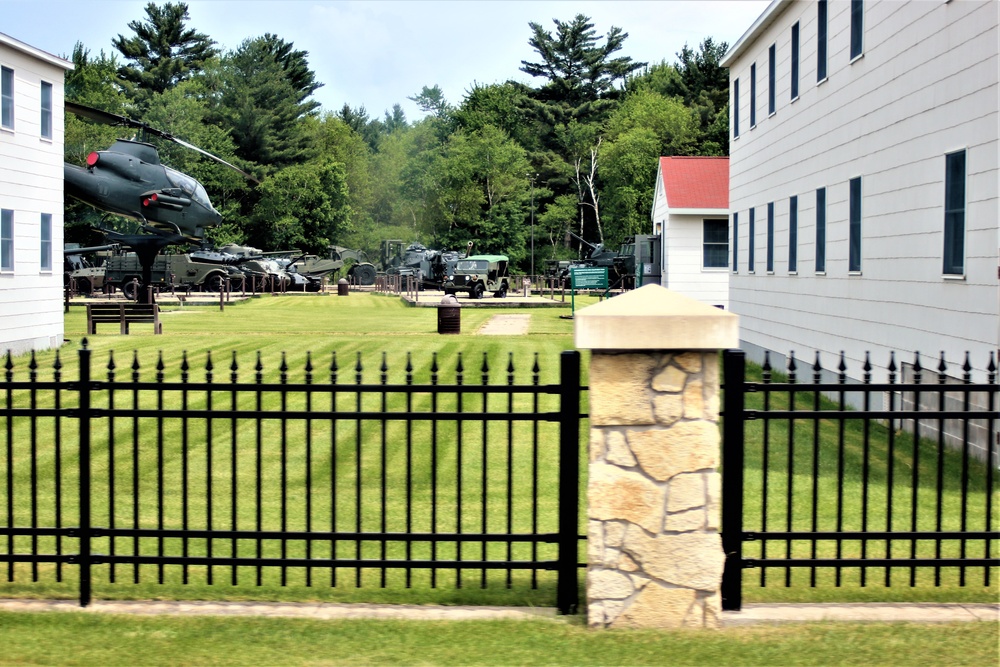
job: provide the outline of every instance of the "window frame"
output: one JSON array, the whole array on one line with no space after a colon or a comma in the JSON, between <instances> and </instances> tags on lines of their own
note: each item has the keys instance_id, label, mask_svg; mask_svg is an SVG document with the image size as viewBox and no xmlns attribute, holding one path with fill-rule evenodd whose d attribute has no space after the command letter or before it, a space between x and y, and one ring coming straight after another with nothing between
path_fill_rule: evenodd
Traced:
<instances>
[{"instance_id":1,"label":"window frame","mask_svg":"<svg viewBox=\"0 0 1000 667\"><path fill-rule=\"evenodd\" d=\"M790 49L791 53L790 72L790 100L793 102L799 98L799 47L800 31L799 22L796 22L791 29L791 45Z\"/></svg>"},{"instance_id":2,"label":"window frame","mask_svg":"<svg viewBox=\"0 0 1000 667\"><path fill-rule=\"evenodd\" d=\"M739 78L734 79L734 89L733 93L734 99L733 108L734 112L733 119L733 138L738 139L740 135L739 128L739 118L740 120L739 111Z\"/></svg>"},{"instance_id":3,"label":"window frame","mask_svg":"<svg viewBox=\"0 0 1000 667\"><path fill-rule=\"evenodd\" d=\"M767 206L767 218L766 235L767 239L766 254L766 271L769 275L774 273L774 202L769 202Z\"/></svg>"},{"instance_id":4,"label":"window frame","mask_svg":"<svg viewBox=\"0 0 1000 667\"><path fill-rule=\"evenodd\" d=\"M824 82L828 77L828 0L818 0L817 7L817 84Z\"/></svg>"},{"instance_id":5,"label":"window frame","mask_svg":"<svg viewBox=\"0 0 1000 667\"><path fill-rule=\"evenodd\" d=\"M52 84L44 80L40 82L40 94L39 98L40 104L40 137L47 140L53 140L53 97L54 89ZM46 90L48 99L46 104Z\"/></svg>"},{"instance_id":6,"label":"window frame","mask_svg":"<svg viewBox=\"0 0 1000 667\"><path fill-rule=\"evenodd\" d=\"M789 198L789 226L788 249L788 270L789 274L797 274L797 254L798 232L798 196L794 195Z\"/></svg>"},{"instance_id":7,"label":"window frame","mask_svg":"<svg viewBox=\"0 0 1000 667\"><path fill-rule=\"evenodd\" d=\"M965 276L966 222L968 203L968 163L967 148L945 154L944 202L942 272L945 277L955 278ZM953 180L952 161L961 155L961 173L960 184ZM954 192L959 185L961 189L960 193ZM954 203L960 203L960 208L954 207Z\"/></svg>"},{"instance_id":8,"label":"window frame","mask_svg":"<svg viewBox=\"0 0 1000 667\"><path fill-rule=\"evenodd\" d=\"M861 274L862 266L862 177L858 176L850 179L849 184L849 218L848 271L852 274Z\"/></svg>"},{"instance_id":9,"label":"window frame","mask_svg":"<svg viewBox=\"0 0 1000 667\"><path fill-rule=\"evenodd\" d=\"M851 0L850 17L850 63L864 56L864 4L863 0Z\"/></svg>"},{"instance_id":10,"label":"window frame","mask_svg":"<svg viewBox=\"0 0 1000 667\"><path fill-rule=\"evenodd\" d=\"M728 220L716 218L706 218L702 220L703 235L702 236L703 253L702 262L702 270L710 270L728 269ZM710 246L716 248L724 245L725 251L721 256L723 257L722 262L710 266L707 260L708 250ZM710 241L707 237L709 223L718 226L724 226L724 230L723 241Z\"/></svg>"},{"instance_id":11,"label":"window frame","mask_svg":"<svg viewBox=\"0 0 1000 667\"><path fill-rule=\"evenodd\" d=\"M772 44L769 48L768 81L768 116L773 116L776 112L776 44Z\"/></svg>"},{"instance_id":12,"label":"window frame","mask_svg":"<svg viewBox=\"0 0 1000 667\"><path fill-rule=\"evenodd\" d=\"M756 64L755 62L751 64L750 75L750 129L754 129L756 125Z\"/></svg>"},{"instance_id":13,"label":"window frame","mask_svg":"<svg viewBox=\"0 0 1000 667\"><path fill-rule=\"evenodd\" d=\"M749 207L748 234L748 273L755 273L755 207Z\"/></svg>"},{"instance_id":14,"label":"window frame","mask_svg":"<svg viewBox=\"0 0 1000 667\"><path fill-rule=\"evenodd\" d=\"M5 66L0 66L0 129L12 131L15 129L14 70Z\"/></svg>"},{"instance_id":15,"label":"window frame","mask_svg":"<svg viewBox=\"0 0 1000 667\"><path fill-rule=\"evenodd\" d=\"M826 225L827 221L826 190L825 186L816 189L816 231L815 242L816 246L815 251L815 272L818 274L825 274L826 270Z\"/></svg>"},{"instance_id":16,"label":"window frame","mask_svg":"<svg viewBox=\"0 0 1000 667\"><path fill-rule=\"evenodd\" d=\"M10 209L0 209L0 272L13 272L14 268L14 247L13 243L14 219L14 211Z\"/></svg>"},{"instance_id":17,"label":"window frame","mask_svg":"<svg viewBox=\"0 0 1000 667\"><path fill-rule=\"evenodd\" d=\"M52 256L52 213L40 213L39 241L40 259L40 271L44 273L51 273L53 269Z\"/></svg>"},{"instance_id":18,"label":"window frame","mask_svg":"<svg viewBox=\"0 0 1000 667\"><path fill-rule=\"evenodd\" d=\"M739 247L738 243L739 221L738 212L733 212L732 217L732 273L738 273L738 255Z\"/></svg>"}]
</instances>

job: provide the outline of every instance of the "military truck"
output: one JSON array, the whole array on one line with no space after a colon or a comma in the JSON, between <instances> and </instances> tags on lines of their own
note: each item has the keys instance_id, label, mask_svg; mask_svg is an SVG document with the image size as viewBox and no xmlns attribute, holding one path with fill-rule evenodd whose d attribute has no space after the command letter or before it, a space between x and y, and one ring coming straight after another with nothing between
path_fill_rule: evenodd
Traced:
<instances>
[{"instance_id":1,"label":"military truck","mask_svg":"<svg viewBox=\"0 0 1000 667\"><path fill-rule=\"evenodd\" d=\"M151 284L161 289L178 288L198 288L208 291L218 292L223 288L226 278L234 278L241 279L242 274L223 253L202 250L186 254L162 255L156 257L152 268ZM124 253L110 256L105 263L104 281L112 286L121 289L126 298L135 299L135 283L141 283L142 269L137 256L133 253Z\"/></svg>"},{"instance_id":2,"label":"military truck","mask_svg":"<svg viewBox=\"0 0 1000 667\"><path fill-rule=\"evenodd\" d=\"M455 265L454 273L446 279L443 288L446 294L455 294L459 292L467 292L471 298L482 299L486 292L492 292L495 298L505 298L509 290L509 281L508 272L509 258L504 255L473 255L457 261Z\"/></svg>"}]
</instances>

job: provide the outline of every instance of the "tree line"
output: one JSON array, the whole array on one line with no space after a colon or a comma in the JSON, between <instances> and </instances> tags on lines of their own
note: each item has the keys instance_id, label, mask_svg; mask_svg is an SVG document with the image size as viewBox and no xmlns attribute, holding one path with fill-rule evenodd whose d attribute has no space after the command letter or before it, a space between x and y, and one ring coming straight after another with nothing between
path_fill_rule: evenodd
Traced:
<instances>
[{"instance_id":1,"label":"tree line","mask_svg":"<svg viewBox=\"0 0 1000 667\"><path fill-rule=\"evenodd\" d=\"M705 37L696 51L685 45L674 63L647 64L620 54L629 34L615 26L602 35L585 15L553 21L554 30L529 22L528 41L536 57L519 65L534 82L473 83L456 104L448 101L439 86L425 86L411 98L426 116L409 122L398 103L378 119L363 107L324 111L311 96L321 85L309 65L308 54L275 34L247 38L233 50L221 52L211 37L191 27L185 2L146 5L144 18L128 22L128 32L112 40L112 51L93 53L78 41L70 58L75 67L66 77L66 99L141 120L212 153L257 176L261 185L248 184L239 174L172 143L158 146L162 161L202 181L225 222L208 233L209 243L246 243L269 250L296 248L322 253L329 243L375 251L382 239L418 240L432 248L457 249L474 240L476 252L504 253L527 270L533 228L537 261L575 256L582 251L569 233L610 246L648 229L659 155L728 155L728 73L719 63L728 46ZM66 116L66 160L81 164L88 153L108 147L119 131ZM68 240L90 227L110 223L88 207L67 203Z\"/></svg>"}]
</instances>

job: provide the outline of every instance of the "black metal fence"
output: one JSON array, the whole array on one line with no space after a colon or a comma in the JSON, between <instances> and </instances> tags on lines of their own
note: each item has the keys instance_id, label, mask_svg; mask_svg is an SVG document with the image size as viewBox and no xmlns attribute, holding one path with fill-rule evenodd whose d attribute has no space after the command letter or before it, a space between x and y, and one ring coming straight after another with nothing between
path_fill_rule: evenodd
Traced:
<instances>
[{"instance_id":1,"label":"black metal fence","mask_svg":"<svg viewBox=\"0 0 1000 667\"><path fill-rule=\"evenodd\" d=\"M724 609L740 610L745 569L759 569L759 585L767 585L768 577L781 576L785 585L835 585L871 585L874 576L882 586L897 583L940 585L943 576L954 576L962 587L974 577L989 587L992 569L1000 565L992 544L1000 538L996 524L998 447L995 440L1000 423L996 364L991 354L985 383L973 384L968 358L962 367L959 383L949 382L944 358L926 383L918 355L911 383L898 383L896 362L890 358L886 383L872 383L871 365L866 360L861 383L848 383L847 368L841 357L835 382L824 382L818 353L811 369L811 382L800 383L793 354L785 378L777 382L766 358L761 381L746 381L745 353L736 350L724 352L723 459L723 545L727 555L722 592ZM982 462L970 453L971 433L975 428L986 431L986 456Z\"/></svg>"},{"instance_id":2,"label":"black metal fence","mask_svg":"<svg viewBox=\"0 0 1000 667\"><path fill-rule=\"evenodd\" d=\"M18 374L8 354L0 407L0 563L6 562L6 580L62 580L69 565L78 569L80 604L88 605L97 576L115 582L197 578L205 584L260 582L276 573L283 587L293 576L306 586L412 586L487 586L487 575L536 587L541 573L555 572L558 610L569 614L577 608L579 471L581 396L579 352L561 354L559 384L542 384L537 353L526 382L516 383L512 354L498 379L485 356L467 371L460 352L444 372L435 354L429 366L417 371L409 358L393 384L384 353L375 383L365 383L361 355L342 368L335 353L320 367L307 355L304 368L291 373L283 358L275 381L266 381L259 352L253 370L240 368L235 351L223 370L208 356L202 369L192 370L185 355L178 368L166 368L161 356L154 368L142 368L136 357L127 369L118 369L113 357L98 371L84 340L77 378L65 380L59 356L43 380L34 358Z\"/></svg>"}]
</instances>

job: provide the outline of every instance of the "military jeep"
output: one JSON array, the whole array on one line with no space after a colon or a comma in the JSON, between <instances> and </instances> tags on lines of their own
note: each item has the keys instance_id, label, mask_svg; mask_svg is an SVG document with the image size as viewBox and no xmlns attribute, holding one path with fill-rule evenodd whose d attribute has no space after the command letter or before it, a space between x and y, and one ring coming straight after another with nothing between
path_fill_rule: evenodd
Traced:
<instances>
[{"instance_id":1,"label":"military jeep","mask_svg":"<svg viewBox=\"0 0 1000 667\"><path fill-rule=\"evenodd\" d=\"M483 298L486 292L491 292L495 298L503 298L507 295L509 288L508 268L509 260L507 256L501 255L473 255L457 261L452 275L447 277L443 287L446 294L468 293L471 298L479 299Z\"/></svg>"}]
</instances>

